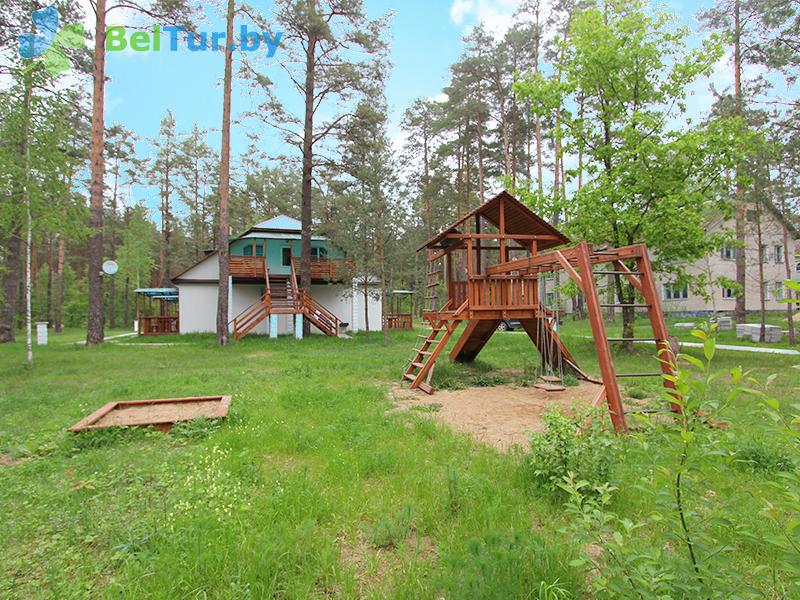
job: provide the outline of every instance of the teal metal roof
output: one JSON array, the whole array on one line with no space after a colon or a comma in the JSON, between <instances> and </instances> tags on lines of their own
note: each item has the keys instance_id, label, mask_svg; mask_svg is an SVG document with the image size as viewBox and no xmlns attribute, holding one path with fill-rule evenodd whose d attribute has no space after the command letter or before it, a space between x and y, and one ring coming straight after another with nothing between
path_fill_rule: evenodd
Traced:
<instances>
[{"instance_id":1,"label":"teal metal roof","mask_svg":"<svg viewBox=\"0 0 800 600\"><path fill-rule=\"evenodd\" d=\"M177 288L137 288L133 292L151 298L170 300L178 300L179 292Z\"/></svg>"},{"instance_id":2,"label":"teal metal roof","mask_svg":"<svg viewBox=\"0 0 800 600\"><path fill-rule=\"evenodd\" d=\"M253 226L253 229L271 229L295 231L301 232L302 228L301 222L296 219L284 215L280 215L257 224Z\"/></svg>"}]
</instances>

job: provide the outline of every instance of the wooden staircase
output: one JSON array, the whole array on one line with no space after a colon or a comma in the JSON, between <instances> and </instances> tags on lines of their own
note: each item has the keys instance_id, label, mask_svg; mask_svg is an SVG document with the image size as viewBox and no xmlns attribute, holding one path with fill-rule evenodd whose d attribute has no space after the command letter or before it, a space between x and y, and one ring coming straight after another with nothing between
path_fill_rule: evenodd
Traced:
<instances>
[{"instance_id":1,"label":"wooden staircase","mask_svg":"<svg viewBox=\"0 0 800 600\"><path fill-rule=\"evenodd\" d=\"M433 393L433 388L430 384L436 360L460 323L456 320L439 320L433 324L431 332L426 336L420 335L419 338L423 340L421 346L414 348L414 353L410 362L404 373L404 379L410 381L412 389L419 388L429 394Z\"/></svg>"},{"instance_id":2,"label":"wooden staircase","mask_svg":"<svg viewBox=\"0 0 800 600\"><path fill-rule=\"evenodd\" d=\"M266 281L266 292L261 298L243 311L232 320L234 339L238 340L244 337L272 314L302 314L321 331L328 336L338 337L340 324L338 317L308 294L298 289L293 269L292 275L280 275L267 272Z\"/></svg>"},{"instance_id":3,"label":"wooden staircase","mask_svg":"<svg viewBox=\"0 0 800 600\"><path fill-rule=\"evenodd\" d=\"M291 278L287 275L281 275L269 274L268 280L271 293L271 298L272 312L279 313L290 313L298 311L298 297Z\"/></svg>"},{"instance_id":4,"label":"wooden staircase","mask_svg":"<svg viewBox=\"0 0 800 600\"><path fill-rule=\"evenodd\" d=\"M325 334L334 337L338 337L340 323L339 318L321 304L315 300L308 294L301 291L299 294L301 311L306 318Z\"/></svg>"},{"instance_id":5,"label":"wooden staircase","mask_svg":"<svg viewBox=\"0 0 800 600\"><path fill-rule=\"evenodd\" d=\"M257 301L240 313L233 321L233 334L235 340L239 340L251 332L261 323L269 317L270 308L269 299L269 294L266 294Z\"/></svg>"}]
</instances>

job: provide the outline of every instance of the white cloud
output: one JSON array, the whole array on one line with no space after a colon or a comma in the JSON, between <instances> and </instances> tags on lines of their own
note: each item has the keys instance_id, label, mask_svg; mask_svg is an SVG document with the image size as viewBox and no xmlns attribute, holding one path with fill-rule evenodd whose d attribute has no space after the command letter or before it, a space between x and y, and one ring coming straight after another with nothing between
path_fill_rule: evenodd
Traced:
<instances>
[{"instance_id":1,"label":"white cloud","mask_svg":"<svg viewBox=\"0 0 800 600\"><path fill-rule=\"evenodd\" d=\"M449 98L448 94L441 92L435 96L428 98L434 102L439 103L443 103L448 102Z\"/></svg>"},{"instance_id":2,"label":"white cloud","mask_svg":"<svg viewBox=\"0 0 800 600\"><path fill-rule=\"evenodd\" d=\"M450 10L450 16L452 21L457 25L462 25L469 14L473 12L474 8L474 0L454 0Z\"/></svg>"},{"instance_id":3,"label":"white cloud","mask_svg":"<svg viewBox=\"0 0 800 600\"><path fill-rule=\"evenodd\" d=\"M483 23L486 30L496 37L500 37L511 27L514 12L518 9L521 0L453 0L450 11L450 17L454 24L468 29L478 23Z\"/></svg>"}]
</instances>

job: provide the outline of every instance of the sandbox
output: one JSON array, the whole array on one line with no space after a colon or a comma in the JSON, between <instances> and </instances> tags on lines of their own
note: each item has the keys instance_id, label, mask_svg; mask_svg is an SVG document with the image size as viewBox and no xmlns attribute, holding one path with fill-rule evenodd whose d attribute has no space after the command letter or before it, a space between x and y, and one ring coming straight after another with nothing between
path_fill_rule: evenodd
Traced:
<instances>
[{"instance_id":1,"label":"sandbox","mask_svg":"<svg viewBox=\"0 0 800 600\"><path fill-rule=\"evenodd\" d=\"M174 423L201 418L213 419L226 417L231 401L231 396L206 396L204 397L194 397L110 402L72 426L68 431L75 432L112 427L139 426L153 425L159 430L168 431Z\"/></svg>"}]
</instances>

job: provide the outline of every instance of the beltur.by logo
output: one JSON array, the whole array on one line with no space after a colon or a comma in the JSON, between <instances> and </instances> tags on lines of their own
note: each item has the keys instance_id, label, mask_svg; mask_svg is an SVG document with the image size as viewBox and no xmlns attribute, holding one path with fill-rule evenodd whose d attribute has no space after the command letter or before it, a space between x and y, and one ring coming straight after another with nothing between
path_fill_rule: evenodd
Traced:
<instances>
[{"instance_id":1,"label":"beltur.by logo","mask_svg":"<svg viewBox=\"0 0 800 600\"><path fill-rule=\"evenodd\" d=\"M193 52L207 51L208 50L217 51L226 48L250 52L256 51L263 46L268 57L273 57L277 51L282 37L282 32L277 32L273 35L267 32L249 31L247 25L242 25L239 30L239 40L226 41L226 33L218 31L208 32L187 32L186 43L188 49ZM151 31L135 31L129 34L124 26L111 26L107 28L106 51L121 51L128 48L136 52L160 51L164 50L177 51L179 46L180 34L187 30L182 26L169 26L161 27L157 25ZM162 33L168 34L167 44L162 44Z\"/></svg>"},{"instance_id":2,"label":"beltur.by logo","mask_svg":"<svg viewBox=\"0 0 800 600\"><path fill-rule=\"evenodd\" d=\"M31 60L40 58L46 70L52 74L57 75L70 69L70 61L63 50L67 48L80 48L85 47L84 29L82 23L74 23L59 27L59 14L54 5L32 12L32 20L38 33L23 33L18 36L19 46L19 53L22 58Z\"/></svg>"}]
</instances>

